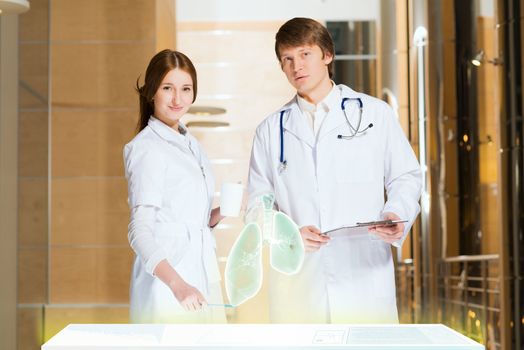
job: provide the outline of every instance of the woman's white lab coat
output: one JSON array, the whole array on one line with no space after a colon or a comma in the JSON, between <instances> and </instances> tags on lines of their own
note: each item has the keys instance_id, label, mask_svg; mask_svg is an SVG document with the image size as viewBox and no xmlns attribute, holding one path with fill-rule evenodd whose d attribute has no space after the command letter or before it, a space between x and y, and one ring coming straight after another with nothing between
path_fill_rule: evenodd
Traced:
<instances>
[{"instance_id":1,"label":"woman's white lab coat","mask_svg":"<svg viewBox=\"0 0 524 350\"><path fill-rule=\"evenodd\" d=\"M287 169L280 171L281 140L280 135L280 110L263 121L257 129L253 144L248 187L250 203L259 195L266 192L275 192L277 209L291 216L299 227L314 225L324 232L357 223L379 219L384 212L392 212L409 221L406 225L406 235L419 212L418 200L421 192L421 176L420 167L412 149L392 111L386 103L367 95L358 93L343 85L338 85L340 97L361 98L363 103L362 130L372 122L372 127L358 136L348 140L340 139L336 135L351 135L350 130L339 104L328 113L316 138L297 104L296 97L283 107L284 151ZM364 322L398 322L396 303L394 271L390 245L363 230L359 233L334 238L317 252L307 253L303 267L299 275L287 276L271 270L269 289L270 317L272 322L331 322L335 323ZM359 111L356 101L349 101L346 105L347 116L354 127L358 124Z\"/></svg>"},{"instance_id":2,"label":"woman's white lab coat","mask_svg":"<svg viewBox=\"0 0 524 350\"><path fill-rule=\"evenodd\" d=\"M132 323L169 322L225 322L224 311L215 309L196 312L186 312L178 302L169 288L152 273L160 260L166 259L185 281L199 290L209 302L223 303L220 288L220 276L216 259L215 240L208 226L214 189L214 179L209 162L195 138L188 133L184 136L176 132L160 121L152 117L147 125L124 149L124 157L126 177L128 181L129 204L131 209L141 206L153 206L156 210L155 221L152 229L155 251L147 258L136 255L131 277L130 294L130 318ZM145 232L134 232L131 222L129 231L131 246L135 240L142 238L134 236Z\"/></svg>"}]
</instances>

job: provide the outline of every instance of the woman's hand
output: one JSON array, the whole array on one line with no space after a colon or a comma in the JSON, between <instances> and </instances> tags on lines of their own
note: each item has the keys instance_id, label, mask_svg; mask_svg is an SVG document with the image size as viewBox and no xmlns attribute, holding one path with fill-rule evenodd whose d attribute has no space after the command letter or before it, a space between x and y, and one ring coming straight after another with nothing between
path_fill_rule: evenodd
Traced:
<instances>
[{"instance_id":1,"label":"woman's hand","mask_svg":"<svg viewBox=\"0 0 524 350\"><path fill-rule=\"evenodd\" d=\"M171 265L164 259L154 268L154 275L169 287L177 300L187 311L195 311L200 310L202 306L207 305L207 302L199 290L185 282Z\"/></svg>"},{"instance_id":2,"label":"woman's hand","mask_svg":"<svg viewBox=\"0 0 524 350\"><path fill-rule=\"evenodd\" d=\"M326 244L330 241L330 237L322 234L318 228L314 226L305 226L300 229L300 233L304 244L305 252L314 252L319 250L322 246Z\"/></svg>"},{"instance_id":3,"label":"woman's hand","mask_svg":"<svg viewBox=\"0 0 524 350\"><path fill-rule=\"evenodd\" d=\"M405 224L401 223L398 223L394 225L380 226L372 226L368 228L369 232L374 234L384 241L391 244L401 239L404 233ZM392 213L384 213L383 218L385 220L401 220L396 214Z\"/></svg>"},{"instance_id":4,"label":"woman's hand","mask_svg":"<svg viewBox=\"0 0 524 350\"><path fill-rule=\"evenodd\" d=\"M220 207L217 207L213 209L212 208L209 222L209 226L212 228L216 226L219 222L225 218L224 216L220 215Z\"/></svg>"},{"instance_id":5,"label":"woman's hand","mask_svg":"<svg viewBox=\"0 0 524 350\"><path fill-rule=\"evenodd\" d=\"M184 308L187 311L196 311L200 310L203 306L207 305L207 302L201 293L194 287L188 284L182 280L174 281L169 285L175 297Z\"/></svg>"}]
</instances>

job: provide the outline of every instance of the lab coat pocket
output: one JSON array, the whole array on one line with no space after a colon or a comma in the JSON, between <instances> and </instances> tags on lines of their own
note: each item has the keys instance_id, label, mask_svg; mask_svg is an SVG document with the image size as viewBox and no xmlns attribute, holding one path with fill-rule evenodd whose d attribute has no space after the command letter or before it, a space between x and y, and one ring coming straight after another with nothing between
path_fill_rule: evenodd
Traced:
<instances>
[{"instance_id":1,"label":"lab coat pocket","mask_svg":"<svg viewBox=\"0 0 524 350\"><path fill-rule=\"evenodd\" d=\"M181 261L190 249L190 238L189 231L184 224L176 223L157 223L155 230L155 240L159 246L160 246L165 250L168 255L168 260L171 265L174 266Z\"/></svg>"}]
</instances>

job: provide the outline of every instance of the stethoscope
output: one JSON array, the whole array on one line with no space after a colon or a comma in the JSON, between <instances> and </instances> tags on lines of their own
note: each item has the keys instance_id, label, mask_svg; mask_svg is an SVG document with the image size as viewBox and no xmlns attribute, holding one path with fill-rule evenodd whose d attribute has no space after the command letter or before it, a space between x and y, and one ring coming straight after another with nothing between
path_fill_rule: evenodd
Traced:
<instances>
[{"instance_id":1,"label":"stethoscope","mask_svg":"<svg viewBox=\"0 0 524 350\"><path fill-rule=\"evenodd\" d=\"M350 140L362 133L373 127L372 123L368 124L367 127L360 131L362 121L363 107L363 101L359 98L352 98L346 97L342 99L341 104L341 108L343 112L350 131L350 135L344 135L338 134L337 137L339 139ZM284 110L280 111L280 157L279 161L280 163L279 168L281 172L287 168L287 161L284 155L284 130L283 119L286 112L291 110L289 108ZM348 118L346 109L346 105L348 101L355 101L358 103L359 113L359 117L358 122L356 128L352 125Z\"/></svg>"}]
</instances>

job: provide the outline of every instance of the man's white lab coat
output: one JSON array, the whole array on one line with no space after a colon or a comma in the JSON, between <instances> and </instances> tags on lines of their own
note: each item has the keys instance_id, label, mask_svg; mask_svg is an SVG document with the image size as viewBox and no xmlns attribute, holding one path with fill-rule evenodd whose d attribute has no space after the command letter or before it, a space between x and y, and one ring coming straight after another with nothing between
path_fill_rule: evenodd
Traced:
<instances>
[{"instance_id":1,"label":"man's white lab coat","mask_svg":"<svg viewBox=\"0 0 524 350\"><path fill-rule=\"evenodd\" d=\"M291 217L299 227L314 225L323 232L361 222L379 219L384 212L392 212L409 221L405 226L404 238L420 211L418 202L421 191L421 173L418 161L393 112L386 103L370 96L356 92L343 85L339 85L340 101L327 115L316 138L298 106L296 97L278 111L264 120L257 129L253 144L248 185L250 206L258 195L273 191L277 208ZM286 276L272 270L270 274L270 317L272 322L342 322L398 322L395 291L394 269L390 245L363 230L359 233L334 238L317 252L307 253L302 271L298 275ZM360 131L372 123L373 127L351 139L338 139L338 135L352 135L340 104L343 97L360 98L364 104ZM357 101L348 101L346 105L347 116L353 127L358 124L359 113ZM281 163L280 110L286 110L283 117L285 170L281 170Z\"/></svg>"}]
</instances>

